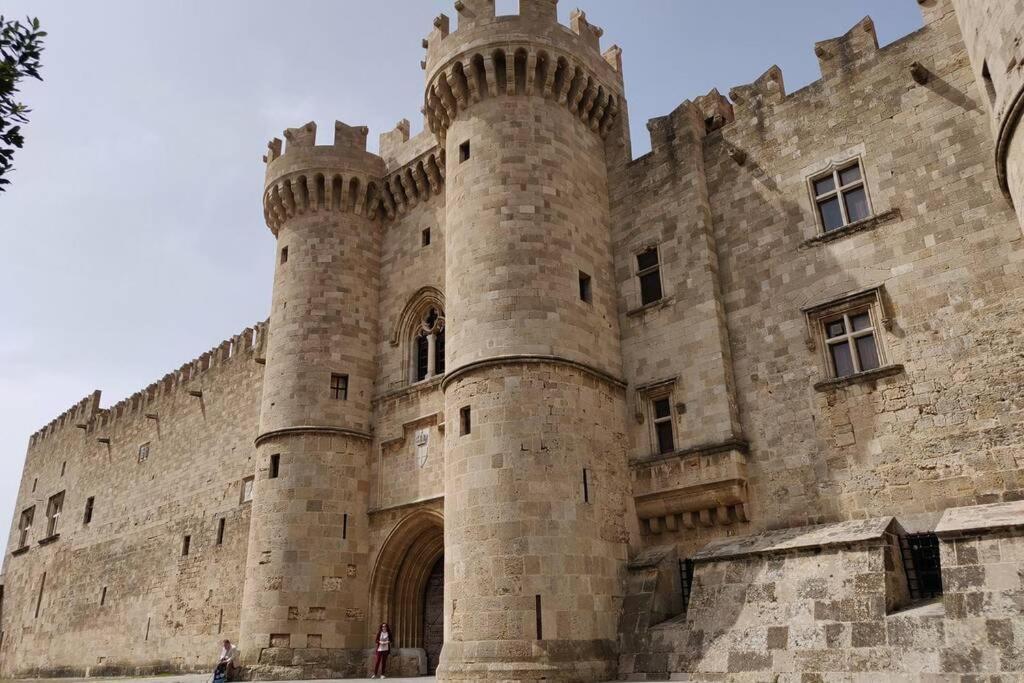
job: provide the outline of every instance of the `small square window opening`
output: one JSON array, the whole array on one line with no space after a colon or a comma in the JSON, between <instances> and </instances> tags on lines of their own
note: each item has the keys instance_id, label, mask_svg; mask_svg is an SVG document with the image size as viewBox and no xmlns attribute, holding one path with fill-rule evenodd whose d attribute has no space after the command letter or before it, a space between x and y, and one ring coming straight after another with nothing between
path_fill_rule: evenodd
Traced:
<instances>
[{"instance_id":1,"label":"small square window opening","mask_svg":"<svg viewBox=\"0 0 1024 683\"><path fill-rule=\"evenodd\" d=\"M861 166L859 160L839 167L812 181L812 187L819 219L824 232L829 232L866 219L872 215L865 186Z\"/></svg>"},{"instance_id":2,"label":"small square window opening","mask_svg":"<svg viewBox=\"0 0 1024 683\"><path fill-rule=\"evenodd\" d=\"M460 409L460 436L464 436L470 434L472 429L471 408L470 406L466 406Z\"/></svg>"},{"instance_id":3,"label":"small square window opening","mask_svg":"<svg viewBox=\"0 0 1024 683\"><path fill-rule=\"evenodd\" d=\"M281 248L280 255L280 263L283 264L287 263L289 254L289 251L287 246Z\"/></svg>"},{"instance_id":4,"label":"small square window opening","mask_svg":"<svg viewBox=\"0 0 1024 683\"><path fill-rule=\"evenodd\" d=\"M337 400L347 400L348 396L348 387L349 379L347 374L331 374L331 398Z\"/></svg>"}]
</instances>

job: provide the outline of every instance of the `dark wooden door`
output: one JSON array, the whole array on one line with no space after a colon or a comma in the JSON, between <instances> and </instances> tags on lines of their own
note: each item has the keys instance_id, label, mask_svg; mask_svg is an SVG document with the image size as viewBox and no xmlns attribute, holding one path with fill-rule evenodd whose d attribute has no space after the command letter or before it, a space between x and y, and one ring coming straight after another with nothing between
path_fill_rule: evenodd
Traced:
<instances>
[{"instance_id":1,"label":"dark wooden door","mask_svg":"<svg viewBox=\"0 0 1024 683\"><path fill-rule=\"evenodd\" d=\"M428 670L429 674L435 674L438 665L444 638L444 564L442 556L435 565L427 581L423 597L424 603L424 648L426 652Z\"/></svg>"}]
</instances>

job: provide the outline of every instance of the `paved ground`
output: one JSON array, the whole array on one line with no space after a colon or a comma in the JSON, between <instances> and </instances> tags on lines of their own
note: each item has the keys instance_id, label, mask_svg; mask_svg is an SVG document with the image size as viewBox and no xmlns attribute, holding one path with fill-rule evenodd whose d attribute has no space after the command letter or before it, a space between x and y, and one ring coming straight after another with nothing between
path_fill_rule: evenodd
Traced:
<instances>
[{"instance_id":1,"label":"paved ground","mask_svg":"<svg viewBox=\"0 0 1024 683\"><path fill-rule=\"evenodd\" d=\"M105 682L116 683L209 683L210 676L203 674L192 674L180 675L171 674L163 676L144 678L93 678L83 679L79 678L45 679L19 679L16 683L101 683ZM436 679L432 677L404 678L394 678L388 677L387 680L393 683L433 683ZM359 683L371 680L367 679L346 679L342 681L319 681L313 682L291 681L287 683ZM6 679L0 679L0 683L12 683Z\"/></svg>"}]
</instances>

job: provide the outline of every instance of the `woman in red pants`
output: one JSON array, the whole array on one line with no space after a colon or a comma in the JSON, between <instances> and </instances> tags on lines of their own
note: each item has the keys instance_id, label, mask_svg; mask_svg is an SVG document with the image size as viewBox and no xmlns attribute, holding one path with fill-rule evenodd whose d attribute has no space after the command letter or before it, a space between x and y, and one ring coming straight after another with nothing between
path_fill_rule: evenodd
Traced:
<instances>
[{"instance_id":1,"label":"woman in red pants","mask_svg":"<svg viewBox=\"0 0 1024 683\"><path fill-rule=\"evenodd\" d=\"M376 637L376 643L374 673L372 678L377 678L378 672L383 680L386 676L387 659L389 655L392 643L392 638L390 628L387 623L382 623Z\"/></svg>"}]
</instances>

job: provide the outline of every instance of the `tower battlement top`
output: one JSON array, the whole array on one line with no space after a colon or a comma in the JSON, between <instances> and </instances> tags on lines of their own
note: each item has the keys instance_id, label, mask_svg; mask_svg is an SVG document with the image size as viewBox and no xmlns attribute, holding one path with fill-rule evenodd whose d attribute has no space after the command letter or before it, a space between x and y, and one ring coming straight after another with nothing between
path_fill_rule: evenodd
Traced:
<instances>
[{"instance_id":1,"label":"tower battlement top","mask_svg":"<svg viewBox=\"0 0 1024 683\"><path fill-rule=\"evenodd\" d=\"M449 18L442 14L434 21L434 30L424 42L428 57L421 66L428 72L423 111L430 129L442 141L451 122L464 109L483 99L505 95L536 95L563 104L585 124L602 136L607 135L622 108L623 90L620 47L614 45L602 53L599 46L603 30L589 23L585 13L577 9L571 13L569 27L557 22L557 0L521 0L519 15L496 16L494 0L461 0L455 4L459 15L458 31L451 32Z\"/></svg>"},{"instance_id":2,"label":"tower battlement top","mask_svg":"<svg viewBox=\"0 0 1024 683\"><path fill-rule=\"evenodd\" d=\"M333 145L316 145L317 124L311 121L299 127L286 129L283 134L285 142L276 137L268 143L268 150L263 159L266 164L266 181L267 187L285 175L299 171L316 169L333 170L344 169L380 177L384 171L383 162L380 157L366 151L368 128L364 126L350 126L340 121L335 121Z\"/></svg>"}]
</instances>

